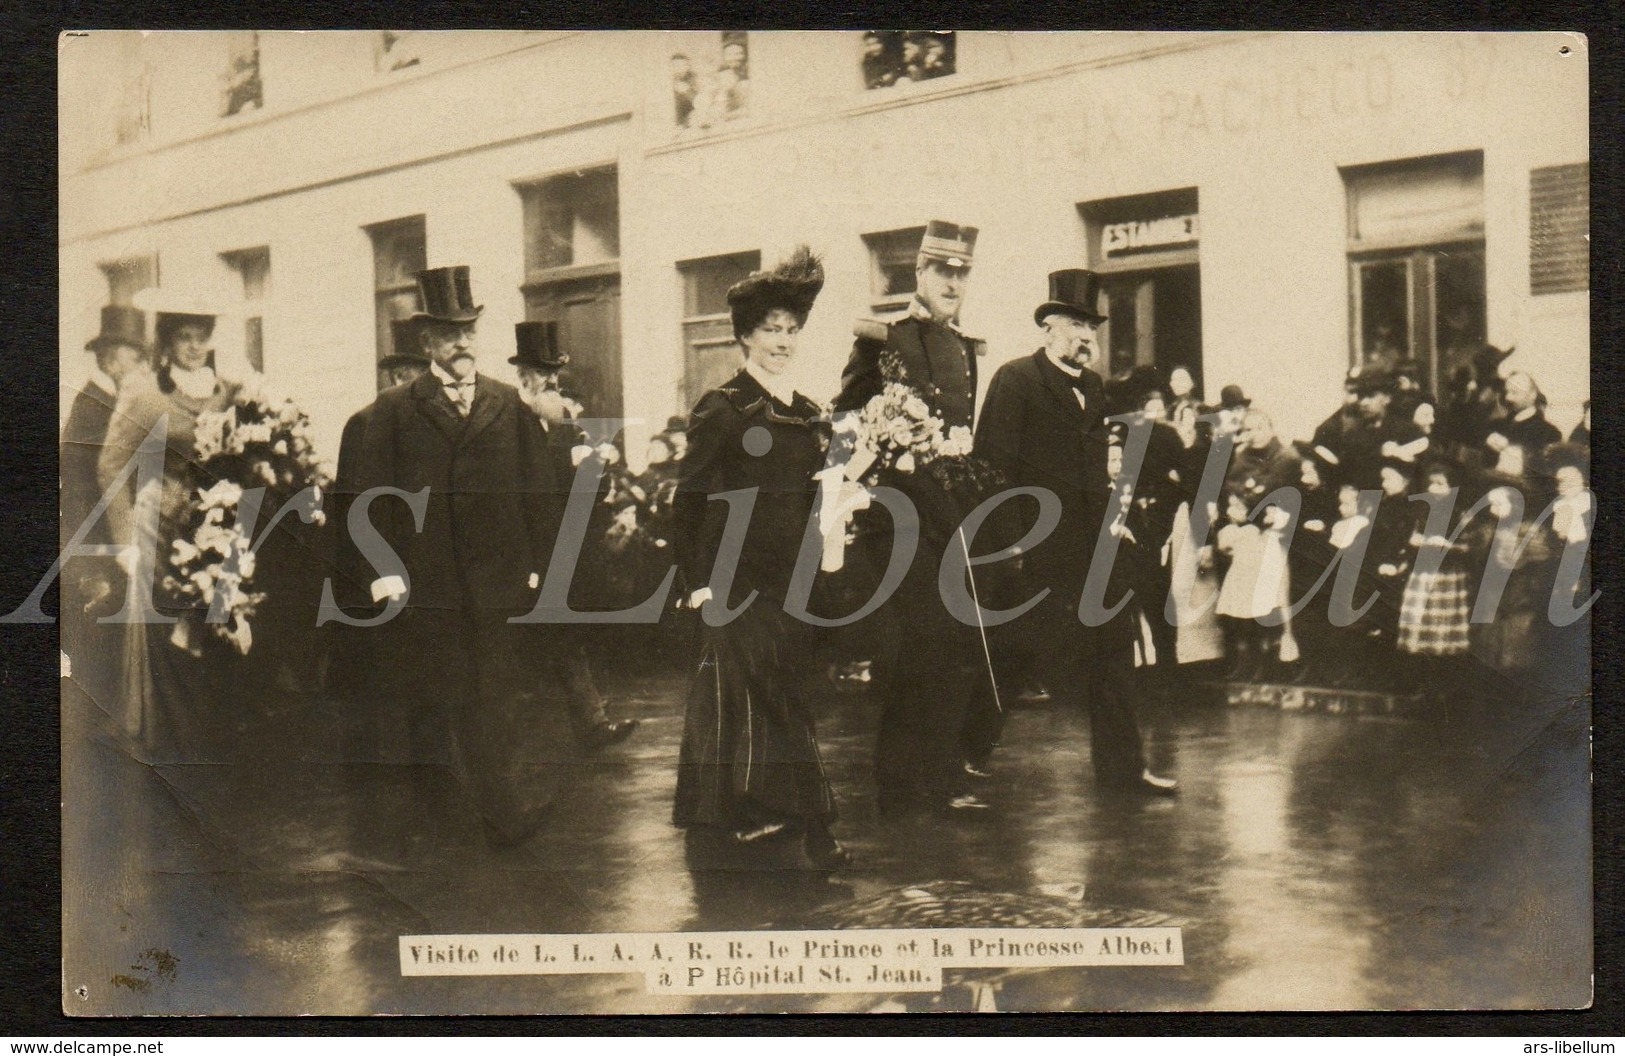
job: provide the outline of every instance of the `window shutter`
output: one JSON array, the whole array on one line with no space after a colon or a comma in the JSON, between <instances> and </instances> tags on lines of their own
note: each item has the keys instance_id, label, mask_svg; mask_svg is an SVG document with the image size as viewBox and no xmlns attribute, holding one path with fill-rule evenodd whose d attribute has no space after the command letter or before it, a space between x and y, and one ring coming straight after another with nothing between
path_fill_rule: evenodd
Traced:
<instances>
[{"instance_id":1,"label":"window shutter","mask_svg":"<svg viewBox=\"0 0 1625 1056\"><path fill-rule=\"evenodd\" d=\"M1536 169L1531 172L1530 191L1530 286L1533 295L1585 290L1589 288L1589 162Z\"/></svg>"}]
</instances>

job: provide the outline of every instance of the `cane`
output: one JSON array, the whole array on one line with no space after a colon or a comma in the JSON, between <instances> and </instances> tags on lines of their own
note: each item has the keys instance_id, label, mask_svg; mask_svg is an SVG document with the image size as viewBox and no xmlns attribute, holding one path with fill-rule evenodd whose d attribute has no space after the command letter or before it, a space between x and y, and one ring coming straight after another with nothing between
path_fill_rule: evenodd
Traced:
<instances>
[{"instance_id":1,"label":"cane","mask_svg":"<svg viewBox=\"0 0 1625 1056\"><path fill-rule=\"evenodd\" d=\"M1002 715L1004 711L999 695L986 631L982 618L982 612L967 544L962 526L956 533L967 563L966 573L969 578L973 602L975 606L978 627L996 710Z\"/></svg>"}]
</instances>

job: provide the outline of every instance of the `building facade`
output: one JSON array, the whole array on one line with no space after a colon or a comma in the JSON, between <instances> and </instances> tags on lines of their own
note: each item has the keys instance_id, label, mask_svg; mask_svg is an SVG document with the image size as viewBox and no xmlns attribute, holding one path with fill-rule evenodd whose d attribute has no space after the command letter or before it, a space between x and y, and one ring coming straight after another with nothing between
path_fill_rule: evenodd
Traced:
<instances>
[{"instance_id":1,"label":"building facade","mask_svg":"<svg viewBox=\"0 0 1625 1056\"><path fill-rule=\"evenodd\" d=\"M805 241L824 254L829 283L803 334L798 386L820 399L835 393L855 317L894 312L908 301L918 229L935 217L982 229L962 327L989 342L989 368L1037 347L1031 315L1052 269L1085 265L1107 273L1109 368L1186 365L1209 396L1239 383L1289 436L1304 436L1338 403L1345 370L1368 357L1408 363L1434 384L1482 340L1510 347L1551 399L1550 417L1566 430L1589 394L1587 58L1584 39L1569 34L1019 34L956 32L402 33L101 33L64 37L61 64L61 355L64 403L90 366L82 350L102 305L154 284L209 299L226 311L216 337L223 370L253 366L309 410L329 455L347 416L375 396L391 318L412 309L414 270L469 263L483 315L481 370L509 378L513 322L557 318L572 356L572 382L592 416L631 418L629 452L739 363L722 298L729 284Z\"/></svg>"}]
</instances>

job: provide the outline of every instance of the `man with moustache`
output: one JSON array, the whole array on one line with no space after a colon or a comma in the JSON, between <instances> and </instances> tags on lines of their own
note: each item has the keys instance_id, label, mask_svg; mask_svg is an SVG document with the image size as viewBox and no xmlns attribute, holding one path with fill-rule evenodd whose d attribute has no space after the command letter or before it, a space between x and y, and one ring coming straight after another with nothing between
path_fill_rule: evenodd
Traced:
<instances>
[{"instance_id":1,"label":"man with moustache","mask_svg":"<svg viewBox=\"0 0 1625 1056\"><path fill-rule=\"evenodd\" d=\"M458 266L428 269L417 274L423 310L414 316L430 369L410 383L380 393L362 439L356 491L387 487L422 496L420 518L406 501L389 495L374 502L369 514L380 535L404 564L406 575L383 575L370 583L370 600L403 599L405 608L383 628L389 632L377 664L394 698L406 712L413 763L452 763L465 783L493 844L517 843L535 830L549 802L528 784L535 768L522 757L523 739L515 736L523 711L514 617L530 611L557 532L551 466L542 429L513 387L476 372L476 331L483 307L473 304L469 268Z\"/></svg>"},{"instance_id":2,"label":"man with moustache","mask_svg":"<svg viewBox=\"0 0 1625 1056\"><path fill-rule=\"evenodd\" d=\"M959 622L950 614L938 589L938 571L948 546L958 546L957 523L947 525L940 513L954 504L926 474L893 474L881 483L904 489L922 515L918 550L897 593L876 619L875 687L883 706L874 766L883 810L898 814L922 805L950 817L973 817L989 805L968 791L967 751L991 750L997 709L979 630ZM985 343L962 334L957 322L971 267L978 229L935 219L928 223L916 260L917 289L906 316L888 323L864 319L854 327L857 339L842 378L842 390L834 405L837 413L858 411L890 382L902 382L915 392L946 429L972 426L975 402L977 357L985 353ZM860 523L860 552L879 569L884 569L894 540L885 515Z\"/></svg>"},{"instance_id":3,"label":"man with moustache","mask_svg":"<svg viewBox=\"0 0 1625 1056\"><path fill-rule=\"evenodd\" d=\"M1030 596L1049 591L1023 620L1030 630L1050 691L1088 705L1091 723L1091 751L1100 784L1165 794L1174 790L1174 782L1150 773L1145 764L1131 693L1123 689L1133 670L1133 639L1105 628L1087 628L1079 616L1079 604L1109 504L1119 514L1133 507L1114 491L1107 464L1112 437L1106 421L1104 383L1092 367L1098 356L1097 330L1106 317L1098 309L1099 275L1085 269L1063 269L1049 275L1049 298L1035 310L1034 319L1044 332L1043 347L1030 356L1000 366L990 385L976 434L976 453L999 469L1013 487L1041 487L1060 499L1061 521L1049 535L1021 556ZM1011 502L1023 510L1022 524L1034 522L1038 501L1024 497ZM1122 517L1113 517L1114 529L1128 531Z\"/></svg>"}]
</instances>

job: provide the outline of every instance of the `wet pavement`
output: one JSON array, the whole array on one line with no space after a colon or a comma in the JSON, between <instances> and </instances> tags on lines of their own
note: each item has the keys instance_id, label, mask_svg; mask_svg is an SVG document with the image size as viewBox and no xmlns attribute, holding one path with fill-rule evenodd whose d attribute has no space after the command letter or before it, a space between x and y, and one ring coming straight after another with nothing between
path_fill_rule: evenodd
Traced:
<instances>
[{"instance_id":1,"label":"wet pavement","mask_svg":"<svg viewBox=\"0 0 1625 1056\"><path fill-rule=\"evenodd\" d=\"M1182 780L1177 799L1102 797L1090 779L1086 718L1059 703L1014 709L984 793L998 811L974 822L880 817L867 771L877 708L861 691L822 694L819 735L843 811L837 830L859 861L834 879L793 869L690 870L684 835L669 824L685 675L659 672L603 679L619 713L643 720L632 741L594 756L561 755L557 803L544 830L518 848L492 849L456 783L441 769L344 762L338 709L326 702L281 703L242 718L232 751L211 763L145 765L117 745L94 704L64 682L64 1008L71 1014L362 1014L1009 1009L1412 1009L1580 1007L1591 1000L1589 713L1585 696L1444 700L1387 714L1309 712L1230 703L1213 687L1179 682L1150 698L1143 714L1153 766ZM996 926L1055 921L1087 926L1174 922L1184 928L1185 965L1034 971L947 970L941 994L671 998L645 995L640 975L491 978L401 978L396 957L399 934L628 932L818 927Z\"/></svg>"}]
</instances>

